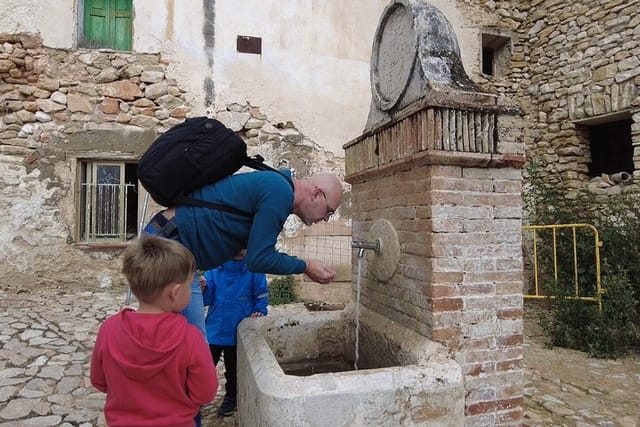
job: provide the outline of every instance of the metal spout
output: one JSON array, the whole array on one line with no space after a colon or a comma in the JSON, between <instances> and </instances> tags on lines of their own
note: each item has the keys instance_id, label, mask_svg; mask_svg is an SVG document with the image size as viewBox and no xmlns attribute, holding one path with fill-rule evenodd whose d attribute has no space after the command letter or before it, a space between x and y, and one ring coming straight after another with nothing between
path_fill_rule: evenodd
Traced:
<instances>
[{"instance_id":1,"label":"metal spout","mask_svg":"<svg viewBox=\"0 0 640 427\"><path fill-rule=\"evenodd\" d=\"M358 254L358 258L362 258L365 250L373 250L377 254L380 250L380 239L376 239L375 242L352 241L352 248L355 248L359 249Z\"/></svg>"}]
</instances>

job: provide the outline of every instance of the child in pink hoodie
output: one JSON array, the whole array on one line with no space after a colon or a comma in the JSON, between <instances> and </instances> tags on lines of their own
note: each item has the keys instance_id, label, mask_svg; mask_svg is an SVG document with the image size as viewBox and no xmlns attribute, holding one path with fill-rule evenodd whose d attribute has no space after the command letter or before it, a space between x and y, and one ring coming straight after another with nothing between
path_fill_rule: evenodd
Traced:
<instances>
[{"instance_id":1,"label":"child in pink hoodie","mask_svg":"<svg viewBox=\"0 0 640 427\"><path fill-rule=\"evenodd\" d=\"M126 308L105 320L99 330L91 361L91 382L99 390L106 393L105 415L108 426L150 426L193 427L200 408L214 399L218 384L216 372L205 338L197 328L187 323L186 318L178 313L188 305L191 297L191 285L196 269L193 255L178 242L156 236L144 235L129 245L124 254L123 271L139 304L138 311Z\"/></svg>"}]
</instances>

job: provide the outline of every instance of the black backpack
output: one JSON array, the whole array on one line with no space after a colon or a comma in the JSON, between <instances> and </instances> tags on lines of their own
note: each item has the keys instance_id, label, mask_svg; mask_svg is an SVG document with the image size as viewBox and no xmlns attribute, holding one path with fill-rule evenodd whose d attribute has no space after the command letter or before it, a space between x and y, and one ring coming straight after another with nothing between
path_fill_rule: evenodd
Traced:
<instances>
[{"instance_id":1,"label":"black backpack","mask_svg":"<svg viewBox=\"0 0 640 427\"><path fill-rule=\"evenodd\" d=\"M140 182L156 202L164 206L172 206L185 204L211 208L248 216L252 214L224 205L191 198L189 194L196 189L215 182L234 173L244 165L257 170L279 171L263 163L264 159L259 155L248 157L246 143L233 131L214 119L203 117L190 118L166 131L154 141L140 159L137 171ZM291 181L285 177L292 186Z\"/></svg>"}]
</instances>

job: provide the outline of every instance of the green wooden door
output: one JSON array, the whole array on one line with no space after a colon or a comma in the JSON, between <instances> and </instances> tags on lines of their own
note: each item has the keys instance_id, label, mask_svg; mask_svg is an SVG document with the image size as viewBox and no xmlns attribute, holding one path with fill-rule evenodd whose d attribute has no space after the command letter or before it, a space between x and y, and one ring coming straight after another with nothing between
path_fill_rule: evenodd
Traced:
<instances>
[{"instance_id":1,"label":"green wooden door","mask_svg":"<svg viewBox=\"0 0 640 427\"><path fill-rule=\"evenodd\" d=\"M110 48L118 50L131 50L132 42L132 0L84 0L84 33L85 39L91 46L96 47Z\"/></svg>"}]
</instances>

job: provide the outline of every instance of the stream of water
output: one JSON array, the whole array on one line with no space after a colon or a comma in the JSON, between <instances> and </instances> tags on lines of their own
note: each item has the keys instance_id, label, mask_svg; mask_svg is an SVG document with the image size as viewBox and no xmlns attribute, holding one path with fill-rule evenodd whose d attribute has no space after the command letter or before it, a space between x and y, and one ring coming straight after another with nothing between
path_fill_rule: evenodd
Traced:
<instances>
[{"instance_id":1,"label":"stream of water","mask_svg":"<svg viewBox=\"0 0 640 427\"><path fill-rule=\"evenodd\" d=\"M360 288L361 276L362 260L362 256L357 256L357 267L356 290L355 315L355 346L354 369L358 371L359 347L359 331L360 325L359 321L360 301Z\"/></svg>"}]
</instances>

